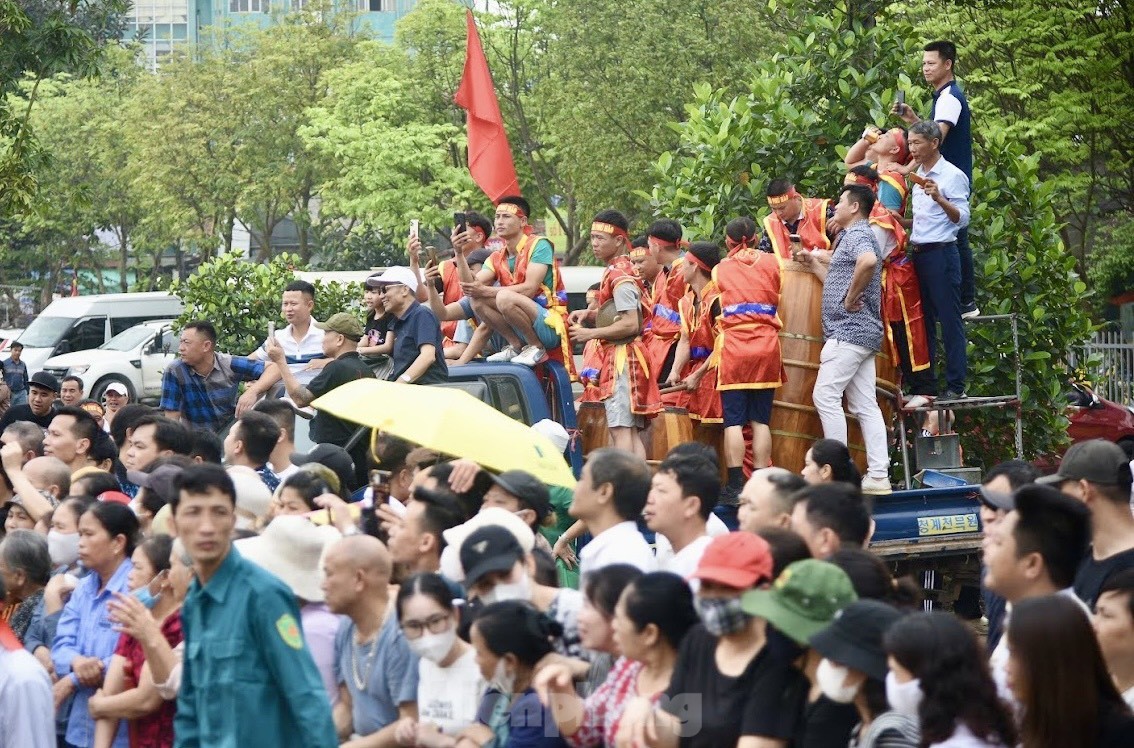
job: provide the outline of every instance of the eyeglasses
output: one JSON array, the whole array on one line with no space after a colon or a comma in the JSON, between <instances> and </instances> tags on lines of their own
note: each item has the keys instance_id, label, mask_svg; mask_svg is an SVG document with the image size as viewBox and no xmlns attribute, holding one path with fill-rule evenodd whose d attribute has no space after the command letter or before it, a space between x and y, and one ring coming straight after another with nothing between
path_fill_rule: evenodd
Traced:
<instances>
[{"instance_id":1,"label":"eyeglasses","mask_svg":"<svg viewBox=\"0 0 1134 748\"><path fill-rule=\"evenodd\" d=\"M439 634L446 630L450 616L446 614L436 614L423 621L407 620L401 623L402 630L406 637L411 639L415 639L421 636L426 630L432 634Z\"/></svg>"}]
</instances>

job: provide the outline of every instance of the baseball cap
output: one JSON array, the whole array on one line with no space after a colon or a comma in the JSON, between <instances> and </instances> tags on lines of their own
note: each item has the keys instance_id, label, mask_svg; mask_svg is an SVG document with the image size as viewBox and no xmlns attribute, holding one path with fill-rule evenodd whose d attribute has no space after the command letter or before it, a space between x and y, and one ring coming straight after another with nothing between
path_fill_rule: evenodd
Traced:
<instances>
[{"instance_id":1,"label":"baseball cap","mask_svg":"<svg viewBox=\"0 0 1134 748\"><path fill-rule=\"evenodd\" d=\"M472 251L467 257L467 264L471 266L480 264L483 265L494 252L486 247Z\"/></svg>"},{"instance_id":2,"label":"baseball cap","mask_svg":"<svg viewBox=\"0 0 1134 748\"><path fill-rule=\"evenodd\" d=\"M719 584L737 589L746 590L773 577L773 559L770 547L766 540L754 534L743 532L733 532L716 537L707 545L695 571L689 578Z\"/></svg>"},{"instance_id":3,"label":"baseball cap","mask_svg":"<svg viewBox=\"0 0 1134 748\"><path fill-rule=\"evenodd\" d=\"M1129 460L1121 448L1109 441L1102 439L1096 439L1073 444L1065 454L1056 473L1052 475L1039 478L1035 483L1042 484L1056 484L1071 480L1086 480L1095 484L1110 485L1119 483L1119 472L1123 465L1129 467Z\"/></svg>"},{"instance_id":4,"label":"baseball cap","mask_svg":"<svg viewBox=\"0 0 1134 748\"><path fill-rule=\"evenodd\" d=\"M364 333L364 329L360 321L354 315L345 312L341 312L333 315L324 322L315 322L314 325L319 329L338 333L356 342L361 339Z\"/></svg>"},{"instance_id":5,"label":"baseball cap","mask_svg":"<svg viewBox=\"0 0 1134 748\"><path fill-rule=\"evenodd\" d=\"M537 524L541 524L551 510L549 490L545 484L533 475L523 470L511 470L500 474L490 476L493 483L512 495L536 512L537 518Z\"/></svg>"},{"instance_id":6,"label":"baseball cap","mask_svg":"<svg viewBox=\"0 0 1134 748\"><path fill-rule=\"evenodd\" d=\"M337 477L341 488L350 490L357 486L353 459L345 449L337 445L326 443L320 443L307 453L293 453L289 460L296 465L319 464L329 468Z\"/></svg>"},{"instance_id":7,"label":"baseball cap","mask_svg":"<svg viewBox=\"0 0 1134 748\"><path fill-rule=\"evenodd\" d=\"M465 571L465 587L471 587L487 574L498 572L506 572L512 569L517 561L524 556L524 552L514 534L502 526L486 526L473 531L461 544L459 553L461 564Z\"/></svg>"},{"instance_id":8,"label":"baseball cap","mask_svg":"<svg viewBox=\"0 0 1134 748\"><path fill-rule=\"evenodd\" d=\"M781 632L799 644L806 645L810 637L828 625L838 611L858 598L850 579L842 569L833 564L815 559L806 559L791 564L782 572L770 589L756 589L748 591L742 598L742 607L745 612L765 619Z\"/></svg>"},{"instance_id":9,"label":"baseball cap","mask_svg":"<svg viewBox=\"0 0 1134 748\"><path fill-rule=\"evenodd\" d=\"M548 439L561 453L565 451L570 441L569 435L564 427L556 421L549 419L542 419L530 427L532 431L541 435Z\"/></svg>"},{"instance_id":10,"label":"baseball cap","mask_svg":"<svg viewBox=\"0 0 1134 748\"><path fill-rule=\"evenodd\" d=\"M115 393L122 396L128 396L128 391L125 385L120 382L110 382L104 389L104 393Z\"/></svg>"},{"instance_id":11,"label":"baseball cap","mask_svg":"<svg viewBox=\"0 0 1134 748\"><path fill-rule=\"evenodd\" d=\"M160 466L148 473L141 471L127 471L127 478L130 482L153 492L165 503L169 503L177 496L178 490L175 485L175 480L181 473L184 468L170 464Z\"/></svg>"},{"instance_id":12,"label":"baseball cap","mask_svg":"<svg viewBox=\"0 0 1134 748\"><path fill-rule=\"evenodd\" d=\"M112 503L116 503L129 506L132 500L128 495L120 491L106 491L101 493L96 497L99 502Z\"/></svg>"},{"instance_id":13,"label":"baseball cap","mask_svg":"<svg viewBox=\"0 0 1134 748\"><path fill-rule=\"evenodd\" d=\"M399 284L407 286L412 292L416 293L418 286L418 280L416 274L406 266L392 266L376 278L371 277L375 285L380 285Z\"/></svg>"},{"instance_id":14,"label":"baseball cap","mask_svg":"<svg viewBox=\"0 0 1134 748\"><path fill-rule=\"evenodd\" d=\"M39 371L31 376L29 382L29 386L37 386L58 394L60 387L59 381L54 376L45 371Z\"/></svg>"},{"instance_id":15,"label":"baseball cap","mask_svg":"<svg viewBox=\"0 0 1134 748\"><path fill-rule=\"evenodd\" d=\"M877 600L865 599L851 602L837 612L828 626L810 637L810 644L820 655L837 664L860 671L877 680L884 681L888 672L887 655L883 647L883 638L886 632L903 614L892 606Z\"/></svg>"}]
</instances>

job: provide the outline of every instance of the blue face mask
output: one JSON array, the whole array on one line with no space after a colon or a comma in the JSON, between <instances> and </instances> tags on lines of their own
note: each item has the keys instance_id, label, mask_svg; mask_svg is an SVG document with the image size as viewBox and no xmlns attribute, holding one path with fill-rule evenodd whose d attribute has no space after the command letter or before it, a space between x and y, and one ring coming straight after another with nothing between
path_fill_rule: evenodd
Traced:
<instances>
[{"instance_id":1,"label":"blue face mask","mask_svg":"<svg viewBox=\"0 0 1134 748\"><path fill-rule=\"evenodd\" d=\"M147 609L152 609L156 604L161 594L155 596L150 590L148 584L134 591L133 594Z\"/></svg>"}]
</instances>

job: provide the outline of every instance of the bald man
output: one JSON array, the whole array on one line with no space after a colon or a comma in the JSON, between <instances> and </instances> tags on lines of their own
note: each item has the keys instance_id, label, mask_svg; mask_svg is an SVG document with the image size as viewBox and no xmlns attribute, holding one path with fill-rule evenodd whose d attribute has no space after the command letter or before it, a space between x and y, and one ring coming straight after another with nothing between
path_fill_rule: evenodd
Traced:
<instances>
[{"instance_id":1,"label":"bald man","mask_svg":"<svg viewBox=\"0 0 1134 748\"><path fill-rule=\"evenodd\" d=\"M396 722L403 717L417 718L418 658L412 654L398 622L389 593L392 564L389 552L380 541L368 535L352 535L339 540L326 551L323 562L325 601L332 612L346 617L338 633L335 646L336 675L339 681L340 702L334 707L334 723L345 748L395 745Z\"/></svg>"},{"instance_id":2,"label":"bald man","mask_svg":"<svg viewBox=\"0 0 1134 748\"><path fill-rule=\"evenodd\" d=\"M36 457L24 463L26 455L19 443L13 441L0 447L0 461L8 478L12 494L20 498L24 509L33 521L38 522L40 518L49 513L58 502L67 496L70 486L70 467L56 457Z\"/></svg>"},{"instance_id":3,"label":"bald man","mask_svg":"<svg viewBox=\"0 0 1134 748\"><path fill-rule=\"evenodd\" d=\"M756 533L765 528L774 527L790 529L794 493L806 484L802 477L781 467L770 467L754 471L741 492L739 498L739 526L742 531Z\"/></svg>"}]
</instances>

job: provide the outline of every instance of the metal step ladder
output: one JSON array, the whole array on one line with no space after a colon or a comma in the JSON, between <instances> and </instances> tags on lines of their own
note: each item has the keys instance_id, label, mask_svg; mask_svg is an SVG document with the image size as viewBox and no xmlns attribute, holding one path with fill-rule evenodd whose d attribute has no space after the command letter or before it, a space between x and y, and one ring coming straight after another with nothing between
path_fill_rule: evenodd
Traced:
<instances>
[{"instance_id":1,"label":"metal step ladder","mask_svg":"<svg viewBox=\"0 0 1134 748\"><path fill-rule=\"evenodd\" d=\"M994 408L1012 408L1015 416L1015 448L1017 457L1023 459L1023 440L1021 386L1022 376L1017 314L985 315L966 319L965 323L1010 323L1012 336L1015 383L1015 394L970 397L949 400L938 399L923 407L904 410L898 402L899 441L904 473L904 489L913 489L910 465L909 442L907 436L907 420L910 413L937 412L940 423L944 423L949 411ZM922 437L919 429L914 432L915 454L943 456L932 469L944 472L965 470L958 445L954 450L952 442L959 444L959 435L955 434L935 437Z\"/></svg>"}]
</instances>

